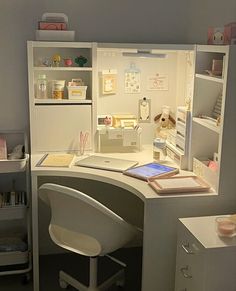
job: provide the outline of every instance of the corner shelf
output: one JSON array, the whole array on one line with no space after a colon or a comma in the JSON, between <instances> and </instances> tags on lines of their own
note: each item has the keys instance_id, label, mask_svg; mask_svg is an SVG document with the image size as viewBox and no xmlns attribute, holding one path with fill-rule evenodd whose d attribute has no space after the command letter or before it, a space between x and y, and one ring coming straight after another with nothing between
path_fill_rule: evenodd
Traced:
<instances>
[{"instance_id":1,"label":"corner shelf","mask_svg":"<svg viewBox=\"0 0 236 291\"><path fill-rule=\"evenodd\" d=\"M196 78L198 78L211 81L221 83L223 84L224 80L220 75L220 77L214 76L210 76L206 74L196 74L196 76L195 74Z\"/></svg>"},{"instance_id":2,"label":"corner shelf","mask_svg":"<svg viewBox=\"0 0 236 291\"><path fill-rule=\"evenodd\" d=\"M197 117L193 117L193 122L194 122L200 125L205 127L206 128L210 129L212 131L217 133L218 135L220 132L220 126L216 126L214 122L210 120L206 119L199 118Z\"/></svg>"}]
</instances>

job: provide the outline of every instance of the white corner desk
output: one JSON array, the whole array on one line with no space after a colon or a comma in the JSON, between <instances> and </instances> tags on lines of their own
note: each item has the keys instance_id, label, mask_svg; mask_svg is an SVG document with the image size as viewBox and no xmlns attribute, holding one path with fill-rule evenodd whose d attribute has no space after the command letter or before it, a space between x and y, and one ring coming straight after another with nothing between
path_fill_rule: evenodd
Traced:
<instances>
[{"instance_id":1,"label":"white corner desk","mask_svg":"<svg viewBox=\"0 0 236 291\"><path fill-rule=\"evenodd\" d=\"M35 167L42 155L31 155L32 194L32 209L33 267L34 291L44 291L39 289L39 226L38 195L37 190L40 185L39 180L46 176L48 182L51 177L61 177L90 180L101 182L116 186L129 192L141 201L143 205L143 214L142 218L143 230L142 286L142 291L174 291L175 266L176 248L177 218L181 217L207 215L214 214L219 210L230 208L230 202L225 202L215 193L165 195L159 196L146 182L116 172L73 166L69 168L43 167ZM142 164L152 161L151 150L144 151L132 154L106 154L106 156L120 157L133 160L137 160ZM110 199L112 199L112 193L110 193ZM132 211L132 209L127 210Z\"/></svg>"}]
</instances>

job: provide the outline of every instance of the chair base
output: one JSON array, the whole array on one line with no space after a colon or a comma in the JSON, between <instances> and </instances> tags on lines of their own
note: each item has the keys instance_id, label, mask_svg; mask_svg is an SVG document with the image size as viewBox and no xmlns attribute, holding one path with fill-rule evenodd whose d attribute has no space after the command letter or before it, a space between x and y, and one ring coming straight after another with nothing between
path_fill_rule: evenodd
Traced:
<instances>
[{"instance_id":1,"label":"chair base","mask_svg":"<svg viewBox=\"0 0 236 291\"><path fill-rule=\"evenodd\" d=\"M117 283L119 286L123 286L124 284L124 269L123 269L119 271L111 277L98 286L92 287L94 286L86 286L75 279L68 274L63 271L60 271L59 276L59 280L61 288L67 288L68 285L70 285L74 287L76 289L80 291L104 291L106 290L115 283Z\"/></svg>"}]
</instances>

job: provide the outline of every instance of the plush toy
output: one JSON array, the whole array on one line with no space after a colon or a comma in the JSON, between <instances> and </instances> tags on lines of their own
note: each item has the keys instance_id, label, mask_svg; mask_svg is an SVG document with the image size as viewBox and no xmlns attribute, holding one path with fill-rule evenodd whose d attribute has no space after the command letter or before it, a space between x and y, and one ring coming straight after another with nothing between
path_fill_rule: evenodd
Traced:
<instances>
[{"instance_id":1,"label":"plush toy","mask_svg":"<svg viewBox=\"0 0 236 291\"><path fill-rule=\"evenodd\" d=\"M168 130L173 128L175 126L176 122L174 118L170 115L170 107L168 106L163 106L162 109L162 113L159 114L155 116L154 121L159 124L158 125L157 132L157 136L164 138L167 138L168 132Z\"/></svg>"}]
</instances>

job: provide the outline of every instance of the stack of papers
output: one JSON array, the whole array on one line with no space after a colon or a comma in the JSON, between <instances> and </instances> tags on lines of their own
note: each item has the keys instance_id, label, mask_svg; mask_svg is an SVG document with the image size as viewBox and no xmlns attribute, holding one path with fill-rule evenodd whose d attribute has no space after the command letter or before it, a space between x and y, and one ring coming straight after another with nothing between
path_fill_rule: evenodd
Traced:
<instances>
[{"instance_id":1,"label":"stack of papers","mask_svg":"<svg viewBox=\"0 0 236 291\"><path fill-rule=\"evenodd\" d=\"M70 167L72 164L74 157L74 155L72 154L45 154L42 159L38 162L37 166L42 167Z\"/></svg>"}]
</instances>

